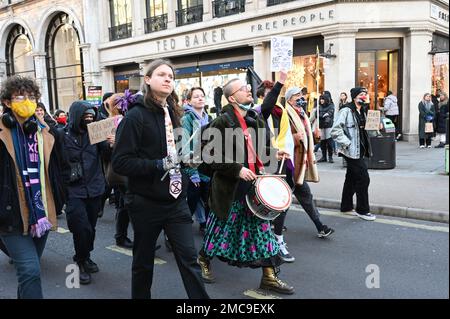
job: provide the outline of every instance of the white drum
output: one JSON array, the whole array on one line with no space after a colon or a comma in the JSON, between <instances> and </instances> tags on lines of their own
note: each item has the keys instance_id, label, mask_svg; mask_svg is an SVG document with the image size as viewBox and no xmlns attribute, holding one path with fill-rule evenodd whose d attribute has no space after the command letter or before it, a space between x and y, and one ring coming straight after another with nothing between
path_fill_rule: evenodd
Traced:
<instances>
[{"instance_id":1,"label":"white drum","mask_svg":"<svg viewBox=\"0 0 450 319\"><path fill-rule=\"evenodd\" d=\"M281 213L287 210L290 206L292 202L292 190L285 180L279 177L273 176L266 176L262 175L257 178L246 197L246 201L249 208L257 217L266 220L273 220Z\"/></svg>"}]
</instances>

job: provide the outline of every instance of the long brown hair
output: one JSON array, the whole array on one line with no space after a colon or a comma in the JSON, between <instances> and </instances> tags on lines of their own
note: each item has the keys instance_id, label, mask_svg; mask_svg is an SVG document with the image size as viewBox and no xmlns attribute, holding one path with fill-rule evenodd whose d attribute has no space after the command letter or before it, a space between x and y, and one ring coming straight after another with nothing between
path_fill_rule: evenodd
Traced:
<instances>
[{"instance_id":1,"label":"long brown hair","mask_svg":"<svg viewBox=\"0 0 450 319\"><path fill-rule=\"evenodd\" d=\"M179 126L181 118L183 114L183 110L179 104L178 96L176 95L175 91L171 91L173 92L168 96L166 100L170 110L172 108L175 119L175 126ZM175 70L172 64L169 60L163 59L156 59L149 64L146 69L144 75L151 77L154 71L159 67L163 65L166 65L171 68L175 79ZM144 97L144 102L146 106L151 108L153 104L154 105L158 105L162 104L153 96L151 86L144 82L142 86L142 90Z\"/></svg>"}]
</instances>

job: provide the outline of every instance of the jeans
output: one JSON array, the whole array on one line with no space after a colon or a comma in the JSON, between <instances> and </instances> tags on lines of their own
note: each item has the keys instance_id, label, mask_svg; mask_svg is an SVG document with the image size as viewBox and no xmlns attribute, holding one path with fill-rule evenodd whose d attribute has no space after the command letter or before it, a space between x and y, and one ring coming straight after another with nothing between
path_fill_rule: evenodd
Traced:
<instances>
[{"instance_id":1,"label":"jeans","mask_svg":"<svg viewBox=\"0 0 450 319\"><path fill-rule=\"evenodd\" d=\"M198 188L191 182L189 182L187 198L189 208L192 215L196 214L197 220L200 224L206 223L209 212L208 202L209 188L209 183L203 182L203 180Z\"/></svg>"},{"instance_id":2,"label":"jeans","mask_svg":"<svg viewBox=\"0 0 450 319\"><path fill-rule=\"evenodd\" d=\"M134 231L134 239L132 273L132 299L147 299L151 298L151 289L153 278L155 251L155 247L158 237L163 229L172 247L185 289L189 298L194 299L209 299L205 289L204 284L201 278L201 269L197 262L197 256L192 231L192 218L185 198L179 198L175 203L164 203L156 202L135 194L128 194L125 203L129 208L130 218Z\"/></svg>"},{"instance_id":3,"label":"jeans","mask_svg":"<svg viewBox=\"0 0 450 319\"><path fill-rule=\"evenodd\" d=\"M347 163L347 170L342 194L341 205L341 211L345 212L353 210L353 196L356 192L356 212L360 214L368 214L370 211L368 191L370 180L366 163L363 156L359 159L352 159L344 157Z\"/></svg>"},{"instance_id":4,"label":"jeans","mask_svg":"<svg viewBox=\"0 0 450 319\"><path fill-rule=\"evenodd\" d=\"M74 261L79 262L83 262L90 258L90 252L94 250L95 230L99 211L101 210L102 200L102 196L97 196L99 197L85 199L75 198L69 198L67 204L66 212L68 229L72 232L75 251Z\"/></svg>"},{"instance_id":5,"label":"jeans","mask_svg":"<svg viewBox=\"0 0 450 319\"><path fill-rule=\"evenodd\" d=\"M419 144L422 145L420 146L425 145L425 141L426 142L426 146L430 146L432 142L432 135L430 134L426 134L426 138L419 138Z\"/></svg>"},{"instance_id":6,"label":"jeans","mask_svg":"<svg viewBox=\"0 0 450 319\"><path fill-rule=\"evenodd\" d=\"M17 295L18 299L42 299L43 297L41 282L40 261L46 242L48 236L48 232L40 238L32 238L31 235L24 236L20 234L9 235L0 235L0 237L7 249L16 269L16 273L18 280L18 284Z\"/></svg>"}]
</instances>

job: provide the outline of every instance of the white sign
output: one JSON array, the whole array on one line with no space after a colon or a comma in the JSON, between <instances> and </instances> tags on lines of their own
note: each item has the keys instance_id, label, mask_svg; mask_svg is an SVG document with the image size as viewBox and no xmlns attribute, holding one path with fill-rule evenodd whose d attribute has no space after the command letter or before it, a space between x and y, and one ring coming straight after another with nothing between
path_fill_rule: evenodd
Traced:
<instances>
[{"instance_id":1,"label":"white sign","mask_svg":"<svg viewBox=\"0 0 450 319\"><path fill-rule=\"evenodd\" d=\"M284 70L288 71L292 69L293 61L293 37L272 37L271 40L271 72L279 72L280 70Z\"/></svg>"},{"instance_id":2,"label":"white sign","mask_svg":"<svg viewBox=\"0 0 450 319\"><path fill-rule=\"evenodd\" d=\"M380 125L381 115L380 111L376 110L368 110L368 112L366 122L365 130L376 130L376 131L380 129Z\"/></svg>"},{"instance_id":3,"label":"white sign","mask_svg":"<svg viewBox=\"0 0 450 319\"><path fill-rule=\"evenodd\" d=\"M109 135L115 135L118 126L123 116L119 115L114 117L113 117L91 123L87 125L88 133L91 144L96 144L100 142L106 141Z\"/></svg>"}]
</instances>

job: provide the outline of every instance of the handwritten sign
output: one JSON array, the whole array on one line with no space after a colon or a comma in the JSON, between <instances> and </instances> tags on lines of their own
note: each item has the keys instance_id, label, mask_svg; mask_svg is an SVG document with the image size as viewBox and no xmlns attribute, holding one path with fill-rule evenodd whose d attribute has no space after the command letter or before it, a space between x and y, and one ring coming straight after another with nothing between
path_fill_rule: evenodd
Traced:
<instances>
[{"instance_id":1,"label":"handwritten sign","mask_svg":"<svg viewBox=\"0 0 450 319\"><path fill-rule=\"evenodd\" d=\"M380 111L374 110L368 110L367 118L366 121L365 130L378 130L380 129L381 113Z\"/></svg>"},{"instance_id":2,"label":"handwritten sign","mask_svg":"<svg viewBox=\"0 0 450 319\"><path fill-rule=\"evenodd\" d=\"M87 125L88 133L91 145L96 144L100 142L106 141L109 135L115 135L118 126L123 116L120 115L103 120L91 123Z\"/></svg>"},{"instance_id":3,"label":"handwritten sign","mask_svg":"<svg viewBox=\"0 0 450 319\"><path fill-rule=\"evenodd\" d=\"M284 70L288 71L292 69L293 61L293 37L271 37L271 72L279 72L280 70Z\"/></svg>"}]
</instances>

